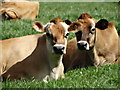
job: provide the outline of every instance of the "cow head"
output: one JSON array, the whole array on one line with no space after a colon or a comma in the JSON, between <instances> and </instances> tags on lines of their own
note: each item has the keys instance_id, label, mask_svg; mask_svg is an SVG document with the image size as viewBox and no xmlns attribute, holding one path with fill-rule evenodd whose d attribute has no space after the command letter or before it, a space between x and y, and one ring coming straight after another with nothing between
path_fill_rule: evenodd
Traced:
<instances>
[{"instance_id":1,"label":"cow head","mask_svg":"<svg viewBox=\"0 0 120 90\"><path fill-rule=\"evenodd\" d=\"M76 35L77 41L77 45L78 49L83 50L89 50L93 48L95 44L96 36L96 28L100 28L98 29L103 30L106 28L107 28L108 24L108 21L104 19L102 19L96 23L95 19L94 19L88 14L82 14L77 21L73 22L70 26L69 28L70 32L72 30L73 32L73 29Z\"/></svg>"},{"instance_id":2,"label":"cow head","mask_svg":"<svg viewBox=\"0 0 120 90\"><path fill-rule=\"evenodd\" d=\"M51 22L45 25L42 25L41 23L37 21L33 23L33 27L36 28L34 29L40 32L42 31L46 32L46 40L49 50L53 51L52 52L52 53L59 54L65 54L66 52L67 38L69 34L68 29L69 26L63 21L59 18L54 18L56 19L53 19L50 21Z\"/></svg>"}]
</instances>

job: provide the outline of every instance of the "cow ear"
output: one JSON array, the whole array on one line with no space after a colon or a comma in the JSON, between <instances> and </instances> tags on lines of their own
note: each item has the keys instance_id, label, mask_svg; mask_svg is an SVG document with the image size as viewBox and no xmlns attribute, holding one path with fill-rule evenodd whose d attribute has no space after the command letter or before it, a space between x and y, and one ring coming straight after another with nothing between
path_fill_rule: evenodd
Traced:
<instances>
[{"instance_id":1,"label":"cow ear","mask_svg":"<svg viewBox=\"0 0 120 90\"><path fill-rule=\"evenodd\" d=\"M99 20L96 24L95 27L100 29L103 30L107 28L108 28L108 26L109 22L105 19L103 19Z\"/></svg>"},{"instance_id":2,"label":"cow ear","mask_svg":"<svg viewBox=\"0 0 120 90\"><path fill-rule=\"evenodd\" d=\"M83 15L82 13L78 19L81 19L92 18L88 13L83 13Z\"/></svg>"},{"instance_id":3,"label":"cow ear","mask_svg":"<svg viewBox=\"0 0 120 90\"><path fill-rule=\"evenodd\" d=\"M78 27L80 26L80 23L76 22L72 22L74 23L70 24L70 27L68 29L69 32L76 32Z\"/></svg>"},{"instance_id":4,"label":"cow ear","mask_svg":"<svg viewBox=\"0 0 120 90\"><path fill-rule=\"evenodd\" d=\"M33 28L37 31L40 32L44 32L43 26L42 23L38 22L40 21L34 21L36 22L32 23Z\"/></svg>"},{"instance_id":5,"label":"cow ear","mask_svg":"<svg viewBox=\"0 0 120 90\"><path fill-rule=\"evenodd\" d=\"M11 9L10 11L10 9L5 11L7 12L5 13L8 18L16 19L19 18L18 13L17 15L16 11Z\"/></svg>"},{"instance_id":6,"label":"cow ear","mask_svg":"<svg viewBox=\"0 0 120 90\"><path fill-rule=\"evenodd\" d=\"M67 19L68 20L64 20L64 22L68 25L70 25L72 22L71 21Z\"/></svg>"}]
</instances>

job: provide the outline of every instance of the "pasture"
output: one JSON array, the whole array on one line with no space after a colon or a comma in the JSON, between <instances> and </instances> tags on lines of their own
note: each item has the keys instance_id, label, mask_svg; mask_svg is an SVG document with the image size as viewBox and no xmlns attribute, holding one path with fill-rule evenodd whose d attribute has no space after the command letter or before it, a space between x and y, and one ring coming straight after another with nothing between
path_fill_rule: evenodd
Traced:
<instances>
[{"instance_id":1,"label":"pasture","mask_svg":"<svg viewBox=\"0 0 120 90\"><path fill-rule=\"evenodd\" d=\"M1 25L0 32L0 38L1 40L28 35L39 33L32 28L32 22L36 21L36 20L41 22L44 24L45 24L51 20L53 18L58 17L63 19L64 20L68 19L72 21L74 21L83 13L88 13L93 17L98 20L101 19L106 19L115 23L117 29L120 36L120 17L118 11L120 7L120 4L113 2L100 2L102 3L96 2L44 2L40 3L40 12L38 16L35 20L18 20L2 21L0 27ZM65 73L65 79L53 80L47 83L45 83L41 81L30 80L28 81L11 81L13 82L7 81L2 83L2 87L5 88L118 88L120 79L118 73L119 66L117 65L105 65L107 66L94 67L90 67L86 69L84 68L74 70L68 71L70 72ZM72 32L69 36L69 40L76 36L73 33Z\"/></svg>"}]
</instances>

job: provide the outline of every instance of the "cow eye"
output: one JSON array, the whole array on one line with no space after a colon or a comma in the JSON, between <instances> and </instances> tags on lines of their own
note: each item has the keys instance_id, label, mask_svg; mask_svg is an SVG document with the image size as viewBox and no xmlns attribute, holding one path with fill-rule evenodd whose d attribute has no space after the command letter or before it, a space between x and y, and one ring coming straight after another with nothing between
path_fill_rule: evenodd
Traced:
<instances>
[{"instance_id":1,"label":"cow eye","mask_svg":"<svg viewBox=\"0 0 120 90\"><path fill-rule=\"evenodd\" d=\"M65 38L67 38L69 34L68 32L65 36Z\"/></svg>"},{"instance_id":2,"label":"cow eye","mask_svg":"<svg viewBox=\"0 0 120 90\"><path fill-rule=\"evenodd\" d=\"M94 33L96 29L94 28L92 29L91 30L92 35Z\"/></svg>"},{"instance_id":3,"label":"cow eye","mask_svg":"<svg viewBox=\"0 0 120 90\"><path fill-rule=\"evenodd\" d=\"M95 31L95 28L94 28L90 31Z\"/></svg>"}]
</instances>

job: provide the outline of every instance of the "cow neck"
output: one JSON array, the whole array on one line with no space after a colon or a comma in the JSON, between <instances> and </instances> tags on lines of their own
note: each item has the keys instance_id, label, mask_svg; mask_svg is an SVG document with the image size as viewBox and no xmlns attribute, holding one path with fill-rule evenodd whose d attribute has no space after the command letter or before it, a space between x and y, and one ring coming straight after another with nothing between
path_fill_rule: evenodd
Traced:
<instances>
[{"instance_id":1,"label":"cow neck","mask_svg":"<svg viewBox=\"0 0 120 90\"><path fill-rule=\"evenodd\" d=\"M30 56L32 57L33 56L38 59L35 59L34 58L34 62L36 60L38 61L36 62L39 66L38 60L39 60L40 63L42 59L40 59L38 58L41 58L41 57L45 59L44 62L46 61L47 62L46 58L47 60L46 48L46 41L45 43L46 37L44 33L42 36L41 35L40 37L38 33L38 38L37 44L35 49ZM46 56L44 57L40 56L42 55ZM43 50L44 50L44 51L43 52ZM41 52L42 52L42 53L41 54Z\"/></svg>"},{"instance_id":2,"label":"cow neck","mask_svg":"<svg viewBox=\"0 0 120 90\"><path fill-rule=\"evenodd\" d=\"M46 37L46 46L47 48L48 60L50 68L51 69L58 67L59 67L60 63L61 65L63 55L52 53L52 45L51 44L47 39Z\"/></svg>"},{"instance_id":3,"label":"cow neck","mask_svg":"<svg viewBox=\"0 0 120 90\"><path fill-rule=\"evenodd\" d=\"M97 37L97 31L95 31L95 35L94 44L90 49L90 50L87 51L89 56L91 60L95 67L96 66L98 65L98 56L96 51L96 47Z\"/></svg>"},{"instance_id":4,"label":"cow neck","mask_svg":"<svg viewBox=\"0 0 120 90\"><path fill-rule=\"evenodd\" d=\"M98 60L97 62L98 59L97 54L95 46L94 48L88 51L87 51L90 58L94 66L97 66L98 64Z\"/></svg>"},{"instance_id":5,"label":"cow neck","mask_svg":"<svg viewBox=\"0 0 120 90\"><path fill-rule=\"evenodd\" d=\"M95 37L94 46L96 49L97 50L102 48L103 46L102 47L103 43L102 38L103 36L101 32L101 30L97 29L96 28ZM99 47L98 48L98 46L99 46Z\"/></svg>"}]
</instances>

